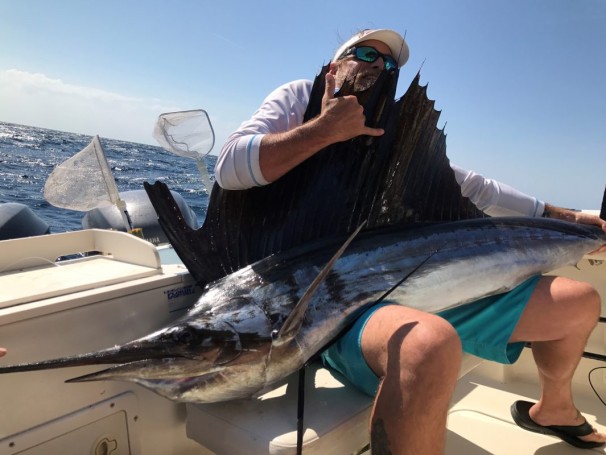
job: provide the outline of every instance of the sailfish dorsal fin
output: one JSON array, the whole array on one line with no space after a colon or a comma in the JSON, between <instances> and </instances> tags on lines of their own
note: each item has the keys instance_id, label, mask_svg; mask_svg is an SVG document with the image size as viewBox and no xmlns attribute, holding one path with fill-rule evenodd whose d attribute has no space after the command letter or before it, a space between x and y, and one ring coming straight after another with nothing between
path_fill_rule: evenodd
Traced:
<instances>
[{"instance_id":1,"label":"sailfish dorsal fin","mask_svg":"<svg viewBox=\"0 0 606 455\"><path fill-rule=\"evenodd\" d=\"M482 213L467 199L462 196L446 154L445 134L437 125L439 113L427 96L426 87L419 85L420 75L416 76L405 94L399 100L394 100L398 73L383 72L371 89L364 93L353 93L363 102L368 126L385 128L384 136L377 137L362 136L328 146L270 185L238 191L221 189L215 182L211 193L206 218L202 227L196 231L183 223L166 185L159 182L146 188L168 238L190 272L200 284L208 283L275 253L319 239L347 235L365 220L367 229L400 223L438 222L481 217ZM305 119L309 120L320 113L327 65L315 79ZM352 94L351 87L346 84L337 95Z\"/></svg>"}]
</instances>

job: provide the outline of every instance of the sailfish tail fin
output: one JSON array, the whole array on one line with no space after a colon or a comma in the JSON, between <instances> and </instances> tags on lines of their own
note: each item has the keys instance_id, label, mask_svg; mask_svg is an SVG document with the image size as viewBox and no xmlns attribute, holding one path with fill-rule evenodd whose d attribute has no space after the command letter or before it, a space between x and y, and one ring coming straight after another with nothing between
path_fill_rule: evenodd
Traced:
<instances>
[{"instance_id":1,"label":"sailfish tail fin","mask_svg":"<svg viewBox=\"0 0 606 455\"><path fill-rule=\"evenodd\" d=\"M216 264L213 264L210 244L205 241L204 228L194 230L186 223L179 207L166 184L157 181L152 185L144 181L144 187L153 206L158 216L158 220L168 239L178 255L199 285L203 286L217 278Z\"/></svg>"}]
</instances>

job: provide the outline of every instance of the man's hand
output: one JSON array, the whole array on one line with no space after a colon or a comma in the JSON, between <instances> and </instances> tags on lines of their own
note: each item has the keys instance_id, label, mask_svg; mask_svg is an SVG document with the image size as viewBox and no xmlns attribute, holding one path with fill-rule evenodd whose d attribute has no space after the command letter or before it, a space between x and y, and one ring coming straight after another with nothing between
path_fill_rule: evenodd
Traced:
<instances>
[{"instance_id":1,"label":"man's hand","mask_svg":"<svg viewBox=\"0 0 606 455\"><path fill-rule=\"evenodd\" d=\"M380 136L385 133L383 129L366 127L366 119L363 112L363 108L358 102L356 97L352 95L335 98L335 78L333 74L327 72L325 82L325 91L322 101L322 110L317 122L322 122L323 128L326 128L326 134L330 135L332 143L341 142L361 135L376 136Z\"/></svg>"},{"instance_id":2,"label":"man's hand","mask_svg":"<svg viewBox=\"0 0 606 455\"><path fill-rule=\"evenodd\" d=\"M4 356L7 352L5 348L0 348L0 357Z\"/></svg>"},{"instance_id":3,"label":"man's hand","mask_svg":"<svg viewBox=\"0 0 606 455\"><path fill-rule=\"evenodd\" d=\"M601 219L597 216L586 213L580 212L575 212L575 222L581 224L595 225L601 227L606 234L606 221Z\"/></svg>"},{"instance_id":4,"label":"man's hand","mask_svg":"<svg viewBox=\"0 0 606 455\"><path fill-rule=\"evenodd\" d=\"M288 131L263 135L259 151L259 165L264 178L269 182L273 182L292 169L325 147L362 135L373 136L380 136L385 133L383 129L371 128L365 125L366 120L363 112L363 108L358 102L355 96L334 97L335 85L334 74L328 73L326 77L326 84L322 102L322 109L320 115L311 120Z\"/></svg>"},{"instance_id":5,"label":"man's hand","mask_svg":"<svg viewBox=\"0 0 606 455\"><path fill-rule=\"evenodd\" d=\"M581 224L596 225L602 228L603 231L606 232L606 221L601 219L597 216L586 213L580 212L575 212L575 222ZM606 244L598 249L591 253L601 253L606 252Z\"/></svg>"},{"instance_id":6,"label":"man's hand","mask_svg":"<svg viewBox=\"0 0 606 455\"><path fill-rule=\"evenodd\" d=\"M603 220L597 216L587 213L567 209L554 206L546 202L543 215L544 217L553 218L580 224L595 225L601 228L606 234L606 220Z\"/></svg>"},{"instance_id":7,"label":"man's hand","mask_svg":"<svg viewBox=\"0 0 606 455\"><path fill-rule=\"evenodd\" d=\"M581 224L592 225L599 226L606 234L606 220L603 220L597 216L587 213L574 211L558 207L553 206L549 204L545 204L545 210L543 216ZM597 253L606 252L606 244L598 249L591 253Z\"/></svg>"}]
</instances>

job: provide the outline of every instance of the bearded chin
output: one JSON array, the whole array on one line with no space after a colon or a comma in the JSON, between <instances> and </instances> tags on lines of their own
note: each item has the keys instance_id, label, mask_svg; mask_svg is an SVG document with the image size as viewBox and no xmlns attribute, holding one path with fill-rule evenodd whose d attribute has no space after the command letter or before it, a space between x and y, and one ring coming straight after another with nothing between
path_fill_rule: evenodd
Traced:
<instances>
[{"instance_id":1,"label":"bearded chin","mask_svg":"<svg viewBox=\"0 0 606 455\"><path fill-rule=\"evenodd\" d=\"M355 92L361 92L365 91L369 89L374 85L378 78L380 73L358 73L355 77L353 86Z\"/></svg>"},{"instance_id":2,"label":"bearded chin","mask_svg":"<svg viewBox=\"0 0 606 455\"><path fill-rule=\"evenodd\" d=\"M364 105L370 93L370 90L377 80L381 73L379 72L355 72L346 76L341 86L340 93L344 95L354 95L360 104Z\"/></svg>"}]
</instances>

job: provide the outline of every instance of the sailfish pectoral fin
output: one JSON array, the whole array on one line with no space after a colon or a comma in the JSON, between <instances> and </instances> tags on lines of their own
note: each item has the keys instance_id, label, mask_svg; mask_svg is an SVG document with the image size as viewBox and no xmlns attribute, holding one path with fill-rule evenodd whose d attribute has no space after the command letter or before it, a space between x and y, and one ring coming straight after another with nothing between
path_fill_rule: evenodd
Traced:
<instances>
[{"instance_id":1,"label":"sailfish pectoral fin","mask_svg":"<svg viewBox=\"0 0 606 455\"><path fill-rule=\"evenodd\" d=\"M300 328L311 299L313 295L324 280L336 262L342 255L349 245L358 234L367 222L363 222L348 238L345 242L333 256L324 267L312 282L307 289L285 321L278 333L277 340L287 340L293 338L298 332Z\"/></svg>"},{"instance_id":2,"label":"sailfish pectoral fin","mask_svg":"<svg viewBox=\"0 0 606 455\"><path fill-rule=\"evenodd\" d=\"M387 296L397 288L403 284L408 278L419 271L434 255L438 253L443 249L446 244L443 244L442 246L436 249L432 252L418 264L402 278L381 296L375 303L375 304L380 302L384 300Z\"/></svg>"}]
</instances>

